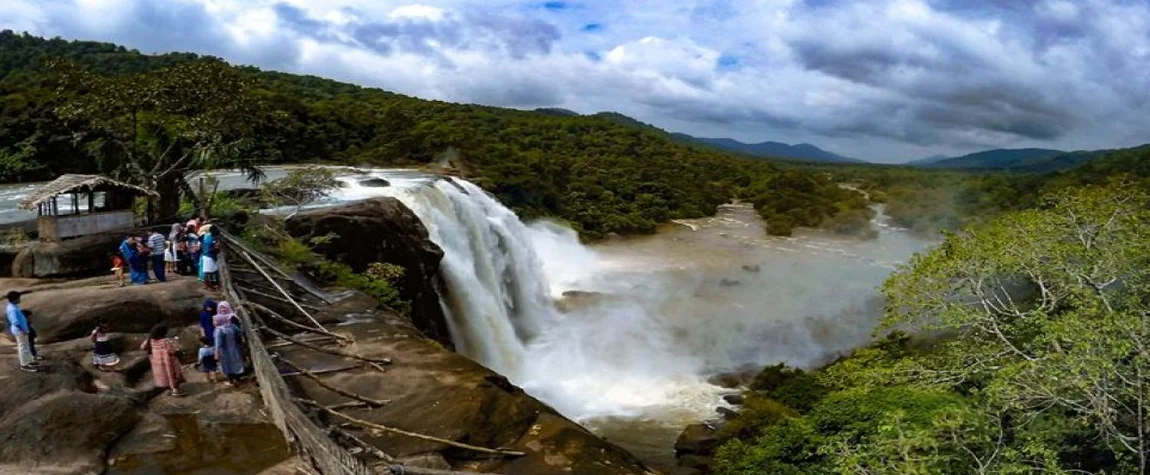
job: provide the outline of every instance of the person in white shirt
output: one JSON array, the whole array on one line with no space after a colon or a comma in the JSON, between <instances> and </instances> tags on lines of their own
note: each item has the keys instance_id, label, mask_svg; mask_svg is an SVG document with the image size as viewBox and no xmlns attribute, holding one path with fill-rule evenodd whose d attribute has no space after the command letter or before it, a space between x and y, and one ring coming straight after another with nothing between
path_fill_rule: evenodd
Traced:
<instances>
[{"instance_id":1,"label":"person in white shirt","mask_svg":"<svg viewBox=\"0 0 1150 475\"><path fill-rule=\"evenodd\" d=\"M149 234L147 242L148 246L151 250L151 259L154 277L158 282L166 282L165 266L166 267L165 257L166 245L166 237L154 229Z\"/></svg>"}]
</instances>

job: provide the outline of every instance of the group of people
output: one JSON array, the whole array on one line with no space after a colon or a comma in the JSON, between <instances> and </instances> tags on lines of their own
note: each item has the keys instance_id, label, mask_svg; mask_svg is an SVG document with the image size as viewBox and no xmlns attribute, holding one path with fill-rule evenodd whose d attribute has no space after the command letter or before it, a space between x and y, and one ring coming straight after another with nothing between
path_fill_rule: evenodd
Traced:
<instances>
[{"instance_id":1,"label":"group of people","mask_svg":"<svg viewBox=\"0 0 1150 475\"><path fill-rule=\"evenodd\" d=\"M177 223L172 225L171 230L167 237L154 229L145 235L128 235L121 244L117 254L112 257L113 270L119 286L125 286L124 270L127 269L131 283L135 285L147 284L153 278L159 282L165 282L168 275L174 272L181 275L196 275L209 289L216 290L219 285L219 270L217 262L219 243L214 234L212 225L197 218L189 221L185 224ZM150 268L153 277L148 277Z\"/></svg>"},{"instance_id":2,"label":"group of people","mask_svg":"<svg viewBox=\"0 0 1150 475\"><path fill-rule=\"evenodd\" d=\"M226 385L234 387L245 372L248 365L245 356L247 352L240 320L229 303L206 300L200 315L200 347L197 353L196 366L210 382L222 382ZM169 390L171 395L180 397L184 394L179 388L185 380L179 355L182 351L178 342L168 337L168 326L156 325L151 331L148 339L141 344L140 349L149 352L155 387Z\"/></svg>"},{"instance_id":3,"label":"group of people","mask_svg":"<svg viewBox=\"0 0 1150 475\"><path fill-rule=\"evenodd\" d=\"M204 374L209 382L221 382L228 386L234 387L246 371L248 365L246 343L242 328L242 322L228 302L215 302L207 299L201 311L199 322L200 335L195 367ZM183 351L177 338L169 338L169 327L159 324L153 327L138 349L148 352L155 387L169 391L172 396L184 396L180 388L185 381L181 360ZM20 292L13 291L8 293L8 310L9 328L17 342L20 367L23 371L36 372L40 371L34 344L34 332L24 312L20 307ZM105 371L112 369L121 362L110 341L111 325L102 319L89 335L93 345L92 363L98 370Z\"/></svg>"}]
</instances>

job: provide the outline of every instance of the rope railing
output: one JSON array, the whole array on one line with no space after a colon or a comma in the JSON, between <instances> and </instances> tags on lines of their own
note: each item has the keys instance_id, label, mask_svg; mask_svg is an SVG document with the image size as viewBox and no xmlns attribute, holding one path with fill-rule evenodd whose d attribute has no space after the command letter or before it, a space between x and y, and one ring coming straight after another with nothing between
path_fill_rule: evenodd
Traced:
<instances>
[{"instance_id":1,"label":"rope railing","mask_svg":"<svg viewBox=\"0 0 1150 475\"><path fill-rule=\"evenodd\" d=\"M337 409L355 406L379 407L388 401L376 400L335 387L319 378L316 374L277 354L271 353L263 342L261 332L266 332L295 346L360 361L380 371L385 371L382 365L389 364L390 360L363 357L343 351L324 348L297 339L266 326L260 318L249 312L249 307L297 328L346 342L349 338L328 331L258 264L257 260L278 271L274 264L220 229L224 242L236 245L238 254L263 277L274 285L294 307L311 320L315 327L295 323L267 308L245 300L235 286L224 252L219 257L221 288L243 323L243 329L251 355L253 369L264 404L270 411L272 420L306 464L323 475L474 475L469 472L408 467L397 463L394 458L378 449L368 451L381 459L382 464L370 465L331 438L332 428L322 428L300 408L302 404L315 412L339 419L363 429L393 433L486 454L515 457L525 455L514 450L480 447L408 431L348 416ZM353 402L327 406L320 405L314 401L294 396L276 365L277 361L309 379L320 387L353 400ZM364 446L363 441L340 429L345 438Z\"/></svg>"},{"instance_id":2,"label":"rope railing","mask_svg":"<svg viewBox=\"0 0 1150 475\"><path fill-rule=\"evenodd\" d=\"M295 448L300 458L323 475L379 475L378 471L371 468L363 461L330 438L327 431L314 423L295 402L285 381L264 345L254 320L242 303L233 307L243 323L243 328L250 352L254 372L264 404L269 410L273 422ZM234 303L243 302L233 285L226 259L226 253L221 253L219 266L223 292L228 299Z\"/></svg>"}]
</instances>

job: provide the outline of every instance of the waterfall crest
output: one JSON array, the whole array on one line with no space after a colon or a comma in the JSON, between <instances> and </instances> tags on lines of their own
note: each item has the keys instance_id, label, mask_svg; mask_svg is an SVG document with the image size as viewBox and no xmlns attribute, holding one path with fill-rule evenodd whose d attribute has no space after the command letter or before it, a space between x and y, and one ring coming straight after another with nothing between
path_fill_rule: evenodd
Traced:
<instances>
[{"instance_id":1,"label":"waterfall crest","mask_svg":"<svg viewBox=\"0 0 1150 475\"><path fill-rule=\"evenodd\" d=\"M440 272L449 289L442 304L458 351L514 380L522 376L526 343L538 335L557 318L557 311L548 296L549 289L540 259L535 253L528 228L508 209L477 186L466 181L443 178L423 186L395 188L389 193L402 201L422 219L433 241L445 250Z\"/></svg>"}]
</instances>

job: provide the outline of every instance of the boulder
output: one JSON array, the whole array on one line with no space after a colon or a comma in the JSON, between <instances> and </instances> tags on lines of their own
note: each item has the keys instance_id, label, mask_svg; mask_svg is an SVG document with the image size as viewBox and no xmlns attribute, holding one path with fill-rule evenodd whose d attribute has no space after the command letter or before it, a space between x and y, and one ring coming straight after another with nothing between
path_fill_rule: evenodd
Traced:
<instances>
[{"instance_id":1,"label":"boulder","mask_svg":"<svg viewBox=\"0 0 1150 475\"><path fill-rule=\"evenodd\" d=\"M712 457L707 456L690 454L679 457L678 462L680 466L689 469L695 470L702 473L709 473L709 468L713 461Z\"/></svg>"},{"instance_id":2,"label":"boulder","mask_svg":"<svg viewBox=\"0 0 1150 475\"><path fill-rule=\"evenodd\" d=\"M345 263L357 272L363 272L374 262L395 264L404 268L405 272L398 286L401 297L412 302L412 321L427 336L444 343L450 343L449 331L436 288L444 288L438 285L438 271L443 252L429 237L426 229L418 217L396 198L382 197L344 204L334 207L311 210L298 214L287 221L287 229L290 234L307 242L312 237L330 236L334 237L314 245L314 250L330 260Z\"/></svg>"},{"instance_id":3,"label":"boulder","mask_svg":"<svg viewBox=\"0 0 1150 475\"><path fill-rule=\"evenodd\" d=\"M747 272L757 273L761 271L761 265L757 264L753 264L755 265L744 265L743 264L742 269Z\"/></svg>"},{"instance_id":4,"label":"boulder","mask_svg":"<svg viewBox=\"0 0 1150 475\"><path fill-rule=\"evenodd\" d=\"M355 412L356 417L380 424L409 430L440 438L486 447L501 447L524 452L526 456L509 459L492 458L443 444L394 434L356 430L357 436L398 458L437 454L456 470L514 474L542 474L559 473L617 475L638 475L648 473L648 469L632 455L567 419L487 368L422 336L409 323L376 311L376 321L351 323L337 327L335 331L351 335L356 343L348 348L364 357L390 357L396 362L384 373L365 368L322 374L321 378L331 385L372 398L390 400L387 405L373 410ZM294 347L276 349L284 358L305 367L321 369L347 364L330 357ZM295 393L325 405L335 404L347 400L304 378L289 378ZM373 313L361 308L359 314Z\"/></svg>"},{"instance_id":5,"label":"boulder","mask_svg":"<svg viewBox=\"0 0 1150 475\"><path fill-rule=\"evenodd\" d=\"M759 374L759 369L748 369L717 374L708 378L708 383L727 389L736 389L748 386L755 378Z\"/></svg>"},{"instance_id":6,"label":"boulder","mask_svg":"<svg viewBox=\"0 0 1150 475\"><path fill-rule=\"evenodd\" d=\"M719 285L723 287L732 287L741 285L741 281L734 279L724 278L720 280Z\"/></svg>"},{"instance_id":7,"label":"boulder","mask_svg":"<svg viewBox=\"0 0 1150 475\"><path fill-rule=\"evenodd\" d=\"M361 180L357 183L361 186L367 187L380 188L387 187L391 185L388 181L382 178L375 177Z\"/></svg>"},{"instance_id":8,"label":"boulder","mask_svg":"<svg viewBox=\"0 0 1150 475\"><path fill-rule=\"evenodd\" d=\"M105 469L105 455L110 445L133 428L140 414L135 403L127 397L104 394L92 394L75 391L58 391L23 405L0 419L0 472L6 473L69 474L102 473Z\"/></svg>"},{"instance_id":9,"label":"boulder","mask_svg":"<svg viewBox=\"0 0 1150 475\"><path fill-rule=\"evenodd\" d=\"M730 408L721 406L716 408L716 413L721 416L725 420L731 420L738 416L738 412Z\"/></svg>"},{"instance_id":10,"label":"boulder","mask_svg":"<svg viewBox=\"0 0 1150 475\"><path fill-rule=\"evenodd\" d=\"M583 308L600 302L603 298L603 294L599 292L588 291L570 290L562 293L562 298L556 301L556 305L559 310L563 312L569 312Z\"/></svg>"},{"instance_id":11,"label":"boulder","mask_svg":"<svg viewBox=\"0 0 1150 475\"><path fill-rule=\"evenodd\" d=\"M0 356L0 387L4 388L0 393L0 419L5 418L25 404L54 393L65 392L95 392L92 376L74 361L48 351L40 351L49 358L43 364L47 371L36 373L28 373L19 370L16 356L13 347Z\"/></svg>"},{"instance_id":12,"label":"boulder","mask_svg":"<svg viewBox=\"0 0 1150 475\"><path fill-rule=\"evenodd\" d=\"M38 342L48 343L86 337L100 319L108 320L114 332L147 333L154 324L164 323L174 328L197 322L199 309L205 297L200 284L195 279L185 278L162 283L117 288L110 286L96 286L33 291L23 296L21 304L39 335Z\"/></svg>"},{"instance_id":13,"label":"boulder","mask_svg":"<svg viewBox=\"0 0 1150 475\"><path fill-rule=\"evenodd\" d=\"M81 276L110 272L112 254L117 251L127 233L106 233L53 242L36 241L23 248L15 257L11 265L11 276L17 277Z\"/></svg>"},{"instance_id":14,"label":"boulder","mask_svg":"<svg viewBox=\"0 0 1150 475\"><path fill-rule=\"evenodd\" d=\"M688 425L677 439L674 446L677 457L681 458L684 455L692 454L701 455L708 455L717 447L719 440L714 430L710 425L703 423Z\"/></svg>"},{"instance_id":15,"label":"boulder","mask_svg":"<svg viewBox=\"0 0 1150 475\"><path fill-rule=\"evenodd\" d=\"M145 473L258 473L291 458L291 451L278 428L262 416L263 407L255 387L240 391L198 383L187 383L184 388L190 394L183 398L158 397L151 402L148 415L109 452L110 475Z\"/></svg>"},{"instance_id":16,"label":"boulder","mask_svg":"<svg viewBox=\"0 0 1150 475\"><path fill-rule=\"evenodd\" d=\"M723 396L723 400L729 404L734 405L740 405L744 404L745 400L745 395L737 393L735 394L727 394Z\"/></svg>"}]
</instances>

